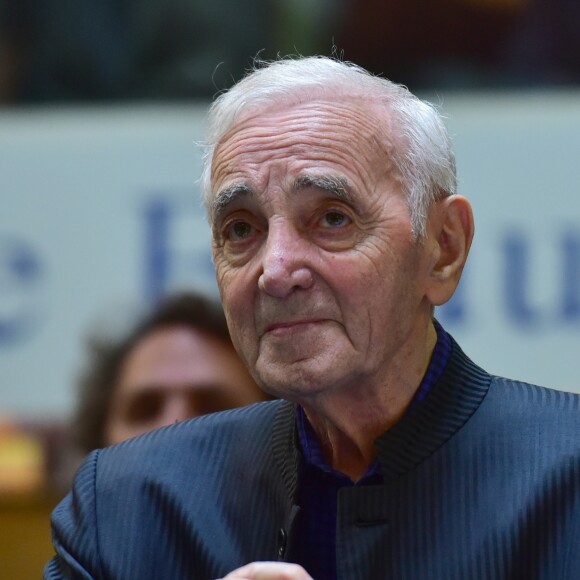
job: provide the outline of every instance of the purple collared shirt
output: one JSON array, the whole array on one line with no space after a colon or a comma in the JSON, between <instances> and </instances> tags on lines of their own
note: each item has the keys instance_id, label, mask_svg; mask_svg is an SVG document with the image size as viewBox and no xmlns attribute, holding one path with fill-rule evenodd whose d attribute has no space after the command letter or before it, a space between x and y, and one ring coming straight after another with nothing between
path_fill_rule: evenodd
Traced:
<instances>
[{"instance_id":1,"label":"purple collared shirt","mask_svg":"<svg viewBox=\"0 0 580 580\"><path fill-rule=\"evenodd\" d=\"M312 428L302 408L297 408L297 425L298 439L304 459L299 485L297 502L301 507L296 530L296 562L304 566L311 576L317 580L336 580L336 534L337 496L340 488L350 486L376 485L383 483L383 479L380 466L377 461L373 462L361 479L355 483L345 475L335 470L326 463L320 446ZM422 402L442 375L451 355L451 340L443 328L434 320L437 336L437 342L424 377L411 402L409 409Z\"/></svg>"}]
</instances>

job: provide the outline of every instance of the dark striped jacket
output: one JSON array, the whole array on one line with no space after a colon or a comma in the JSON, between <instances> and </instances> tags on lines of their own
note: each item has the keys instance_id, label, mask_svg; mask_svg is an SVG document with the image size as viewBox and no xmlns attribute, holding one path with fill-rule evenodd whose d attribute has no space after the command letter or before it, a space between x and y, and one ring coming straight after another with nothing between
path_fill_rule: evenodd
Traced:
<instances>
[{"instance_id":1,"label":"dark striped jacket","mask_svg":"<svg viewBox=\"0 0 580 580\"><path fill-rule=\"evenodd\" d=\"M339 493L337 528L337 568L340 579L447 580L511 579L580 580L580 397L491 376L472 363L454 343L452 358L443 376L426 400L377 441L377 453L385 478L384 485L345 489ZM91 454L77 474L73 490L53 513L53 535L57 556L48 564L44 578L171 579L214 579L241 565L254 560L293 559L293 521L300 508L293 503L301 461L295 445L294 407L288 402L275 401L184 422Z\"/></svg>"}]
</instances>

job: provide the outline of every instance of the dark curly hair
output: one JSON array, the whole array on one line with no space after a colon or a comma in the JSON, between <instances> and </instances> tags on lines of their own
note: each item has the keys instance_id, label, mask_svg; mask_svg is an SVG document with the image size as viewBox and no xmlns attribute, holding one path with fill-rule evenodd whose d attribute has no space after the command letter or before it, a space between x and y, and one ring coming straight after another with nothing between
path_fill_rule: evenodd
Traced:
<instances>
[{"instance_id":1,"label":"dark curly hair","mask_svg":"<svg viewBox=\"0 0 580 580\"><path fill-rule=\"evenodd\" d=\"M231 346L231 340L221 305L217 302L206 297L192 293L180 293L166 298L143 319L120 341L109 341L96 337L90 337L87 342L89 354L89 362L78 380L78 400L77 407L72 423L73 441L83 453L104 446L106 417L108 417L113 394L117 386L122 366L130 352L144 337L161 328L176 326L184 326L204 331Z\"/></svg>"}]
</instances>

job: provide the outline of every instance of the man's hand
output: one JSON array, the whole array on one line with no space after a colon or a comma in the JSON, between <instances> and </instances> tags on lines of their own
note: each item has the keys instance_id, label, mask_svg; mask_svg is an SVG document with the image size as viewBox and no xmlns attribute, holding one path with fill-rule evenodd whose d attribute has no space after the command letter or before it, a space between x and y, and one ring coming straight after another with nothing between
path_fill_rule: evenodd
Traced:
<instances>
[{"instance_id":1,"label":"man's hand","mask_svg":"<svg viewBox=\"0 0 580 580\"><path fill-rule=\"evenodd\" d=\"M221 580L313 580L309 574L300 566L296 564L273 562L254 562L237 569L227 575Z\"/></svg>"}]
</instances>

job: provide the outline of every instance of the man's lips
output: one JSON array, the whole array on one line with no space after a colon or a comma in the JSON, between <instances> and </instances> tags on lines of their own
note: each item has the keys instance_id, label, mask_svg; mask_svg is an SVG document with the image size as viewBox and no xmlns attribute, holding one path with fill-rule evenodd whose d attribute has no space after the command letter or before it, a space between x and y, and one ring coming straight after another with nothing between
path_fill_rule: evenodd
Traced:
<instances>
[{"instance_id":1,"label":"man's lips","mask_svg":"<svg viewBox=\"0 0 580 580\"><path fill-rule=\"evenodd\" d=\"M264 334L270 334L276 336L281 336L309 329L310 327L318 325L324 322L324 319L307 319L301 320L274 323L267 326L265 330Z\"/></svg>"}]
</instances>

